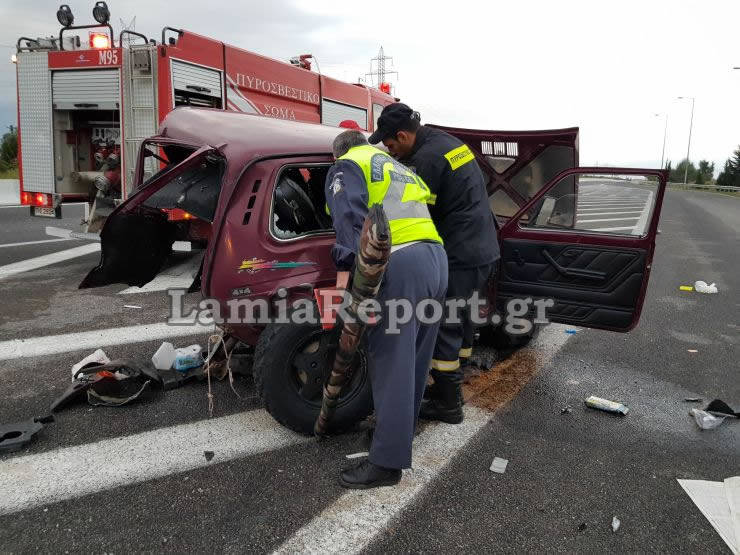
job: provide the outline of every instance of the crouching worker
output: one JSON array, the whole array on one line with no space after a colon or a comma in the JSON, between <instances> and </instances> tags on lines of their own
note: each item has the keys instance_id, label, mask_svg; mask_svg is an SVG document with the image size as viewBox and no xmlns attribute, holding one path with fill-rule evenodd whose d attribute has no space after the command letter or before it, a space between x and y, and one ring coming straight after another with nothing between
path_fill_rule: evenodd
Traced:
<instances>
[{"instance_id":1,"label":"crouching worker","mask_svg":"<svg viewBox=\"0 0 740 555\"><path fill-rule=\"evenodd\" d=\"M384 152L369 145L361 132L349 129L337 136L333 144L335 163L327 175L325 194L337 237L331 254L338 269L337 287L345 288L359 248L360 233L370 205L382 203L391 231L391 255L377 297L381 307L379 323L366 329L370 375L376 418L376 425L368 459L342 472L340 481L343 487L361 489L394 485L400 481L403 468L411 467L412 442L439 324L424 315L430 315L428 303L421 303L422 319L418 317L417 307L422 300L433 299L443 304L447 287L447 257L426 205L431 192L418 176ZM410 306L410 318L397 318L402 313L397 302Z\"/></svg>"}]
</instances>

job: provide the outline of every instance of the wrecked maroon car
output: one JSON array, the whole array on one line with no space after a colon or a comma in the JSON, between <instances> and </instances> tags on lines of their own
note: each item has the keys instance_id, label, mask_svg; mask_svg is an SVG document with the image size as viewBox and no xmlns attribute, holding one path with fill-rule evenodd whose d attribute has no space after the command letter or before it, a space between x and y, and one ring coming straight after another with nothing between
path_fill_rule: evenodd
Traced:
<instances>
[{"instance_id":1,"label":"wrecked maroon car","mask_svg":"<svg viewBox=\"0 0 740 555\"><path fill-rule=\"evenodd\" d=\"M331 145L338 128L207 109L177 108L164 119L159 134L143 142L140 150L133 194L110 215L101 233L101 263L88 274L79 287L94 287L117 283L142 287L180 255L172 251L176 241L190 241L194 256L200 256L200 268L192 287L225 307L231 301L263 299L271 303L279 296L313 302L314 289L334 286L336 275L330 252L334 237L330 219L324 210L324 180L332 162ZM502 314L511 299L551 299L555 302L547 311L548 321L626 333L637 324L647 287L666 178L665 171L650 169L578 167L578 129L514 132L442 128L468 144L487 178L490 207L495 216L502 255L496 277L490 282L487 314ZM254 348L254 381L268 411L282 424L302 433L311 433L321 404L322 387L330 372L338 329L325 330L318 323L222 323L223 332ZM334 429L344 429L366 416L372 408L366 355L360 348L335 414ZM479 342L502 349L525 345L535 332L515 335L495 323L480 328Z\"/></svg>"}]
</instances>

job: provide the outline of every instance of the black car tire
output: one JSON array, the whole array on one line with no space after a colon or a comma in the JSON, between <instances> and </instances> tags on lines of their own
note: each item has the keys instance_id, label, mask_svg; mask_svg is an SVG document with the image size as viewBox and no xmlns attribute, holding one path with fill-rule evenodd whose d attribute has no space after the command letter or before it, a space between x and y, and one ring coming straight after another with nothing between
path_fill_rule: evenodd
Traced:
<instances>
[{"instance_id":1,"label":"black car tire","mask_svg":"<svg viewBox=\"0 0 740 555\"><path fill-rule=\"evenodd\" d=\"M323 331L320 326L308 324L271 324L261 333L256 347L253 372L256 389L263 401L266 410L281 424L301 434L312 435L315 422L321 407L323 385L329 377L340 330ZM353 363L352 374L344 388L329 428L330 433L337 433L347 430L372 412L373 404L368 369L366 350L362 344ZM312 376L300 369L307 365L306 361L299 364L301 355L314 358L310 364L315 364Z\"/></svg>"}]
</instances>

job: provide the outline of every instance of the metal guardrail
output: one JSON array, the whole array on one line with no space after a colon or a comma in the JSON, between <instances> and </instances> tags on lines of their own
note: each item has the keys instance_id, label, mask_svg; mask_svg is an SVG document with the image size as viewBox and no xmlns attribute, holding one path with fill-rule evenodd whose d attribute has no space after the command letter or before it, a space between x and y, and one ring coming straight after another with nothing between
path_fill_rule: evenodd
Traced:
<instances>
[{"instance_id":1,"label":"metal guardrail","mask_svg":"<svg viewBox=\"0 0 740 555\"><path fill-rule=\"evenodd\" d=\"M713 184L705 185L693 184L675 183L669 182L666 184L670 187L682 189L712 190L719 192L740 192L740 187L728 186L724 186Z\"/></svg>"}]
</instances>

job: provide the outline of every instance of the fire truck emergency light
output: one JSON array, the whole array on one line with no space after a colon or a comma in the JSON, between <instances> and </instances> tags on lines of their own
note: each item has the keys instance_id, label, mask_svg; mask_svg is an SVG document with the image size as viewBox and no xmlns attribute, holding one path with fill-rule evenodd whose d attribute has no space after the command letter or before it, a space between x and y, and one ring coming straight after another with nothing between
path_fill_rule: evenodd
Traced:
<instances>
[{"instance_id":1,"label":"fire truck emergency light","mask_svg":"<svg viewBox=\"0 0 740 555\"><path fill-rule=\"evenodd\" d=\"M391 87L390 83L387 83L383 82L385 83L380 83L379 88L380 91L385 93L389 95L391 91Z\"/></svg>"},{"instance_id":2,"label":"fire truck emergency light","mask_svg":"<svg viewBox=\"0 0 740 555\"><path fill-rule=\"evenodd\" d=\"M93 33L95 32L89 34L89 43L92 48L101 49L106 49L110 48L110 40L108 35L100 33Z\"/></svg>"},{"instance_id":3,"label":"fire truck emergency light","mask_svg":"<svg viewBox=\"0 0 740 555\"><path fill-rule=\"evenodd\" d=\"M99 23L104 25L108 23L110 18L110 12L105 1L97 1L93 9L93 16L95 20Z\"/></svg>"},{"instance_id":4,"label":"fire truck emergency light","mask_svg":"<svg viewBox=\"0 0 740 555\"><path fill-rule=\"evenodd\" d=\"M57 18L60 24L64 27L70 27L74 22L74 17L71 10L69 6L65 4L60 6L57 12Z\"/></svg>"}]
</instances>

